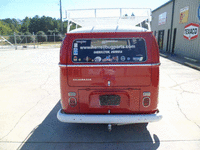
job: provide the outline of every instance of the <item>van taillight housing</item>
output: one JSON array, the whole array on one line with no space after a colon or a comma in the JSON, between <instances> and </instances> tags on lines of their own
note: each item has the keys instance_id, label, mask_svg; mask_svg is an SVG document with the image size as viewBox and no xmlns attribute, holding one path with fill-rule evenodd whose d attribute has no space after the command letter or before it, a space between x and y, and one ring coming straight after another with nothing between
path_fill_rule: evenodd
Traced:
<instances>
[{"instance_id":1,"label":"van taillight housing","mask_svg":"<svg viewBox=\"0 0 200 150\"><path fill-rule=\"evenodd\" d=\"M69 100L69 104L71 107L75 107L77 105L77 101L75 97L70 97Z\"/></svg>"},{"instance_id":2,"label":"van taillight housing","mask_svg":"<svg viewBox=\"0 0 200 150\"><path fill-rule=\"evenodd\" d=\"M150 105L150 97L144 97L143 100L143 106L145 107L149 107Z\"/></svg>"}]
</instances>

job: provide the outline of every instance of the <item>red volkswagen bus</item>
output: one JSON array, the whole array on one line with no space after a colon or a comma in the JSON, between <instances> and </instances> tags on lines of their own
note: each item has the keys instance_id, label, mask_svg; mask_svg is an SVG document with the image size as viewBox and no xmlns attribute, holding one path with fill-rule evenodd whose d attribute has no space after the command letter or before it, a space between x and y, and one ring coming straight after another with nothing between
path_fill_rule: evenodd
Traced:
<instances>
[{"instance_id":1,"label":"red volkswagen bus","mask_svg":"<svg viewBox=\"0 0 200 150\"><path fill-rule=\"evenodd\" d=\"M60 75L61 97L61 103L62 107L58 112L57 117L61 122L72 123L91 123L108 124L109 131L111 128L111 124L123 124L146 123L155 121L159 121L162 117L159 113L157 106L158 104L159 77L159 68L160 64L159 59L159 52L156 40L152 33L143 28L137 27L120 27L118 26L114 28L99 28L97 27L76 29L69 33L67 33L60 50Z\"/></svg>"}]
</instances>

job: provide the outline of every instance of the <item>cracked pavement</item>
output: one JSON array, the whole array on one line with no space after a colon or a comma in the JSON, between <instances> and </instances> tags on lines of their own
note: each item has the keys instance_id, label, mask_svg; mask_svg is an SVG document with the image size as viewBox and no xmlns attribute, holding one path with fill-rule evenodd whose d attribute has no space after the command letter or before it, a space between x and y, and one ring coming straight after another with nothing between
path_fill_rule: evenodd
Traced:
<instances>
[{"instance_id":1,"label":"cracked pavement","mask_svg":"<svg viewBox=\"0 0 200 150\"><path fill-rule=\"evenodd\" d=\"M0 149L6 149L10 150L17 149L132 149L132 147L139 149L191 149L196 150L200 149L200 75L200 71L196 70L161 57L160 76L159 108L164 117L161 121L154 123L150 123L146 126L136 125L114 126L111 133L107 132L107 125L91 125L65 124L57 121L56 114L60 107L59 101L60 97L59 72L58 61L59 63L59 49L35 49L33 50L16 50L0 51L0 140Z\"/></svg>"},{"instance_id":2,"label":"cracked pavement","mask_svg":"<svg viewBox=\"0 0 200 150\"><path fill-rule=\"evenodd\" d=\"M58 62L59 50L57 49L45 50L39 49L37 50L16 50L0 51L0 80L0 98L1 102L0 109L0 140L3 141L22 141L27 134L36 126L47 116L49 112L60 99L59 78L59 71ZM0 150L1 148L2 142L0 144ZM25 127L28 126L28 128Z\"/></svg>"},{"instance_id":3,"label":"cracked pavement","mask_svg":"<svg viewBox=\"0 0 200 150\"><path fill-rule=\"evenodd\" d=\"M192 122L197 125L200 130L200 116L199 118L200 110L199 108L200 104L200 71L195 70L191 68L183 66L182 65L175 62L172 62L166 59L162 59L165 60L165 63L162 63L163 67L161 67L161 73L160 86L164 85L164 89L165 88L172 91L177 91L177 92L174 96L177 103L178 108L183 115L184 115L186 119ZM164 80L164 83L168 82L167 85L168 85L166 88L166 84L161 84Z\"/></svg>"}]
</instances>

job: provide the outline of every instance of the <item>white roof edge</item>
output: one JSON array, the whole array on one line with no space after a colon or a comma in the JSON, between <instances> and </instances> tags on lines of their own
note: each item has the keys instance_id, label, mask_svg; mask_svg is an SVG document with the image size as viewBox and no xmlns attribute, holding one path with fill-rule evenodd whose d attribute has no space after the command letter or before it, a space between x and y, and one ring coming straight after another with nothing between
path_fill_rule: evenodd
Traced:
<instances>
[{"instance_id":1,"label":"white roof edge","mask_svg":"<svg viewBox=\"0 0 200 150\"><path fill-rule=\"evenodd\" d=\"M144 28L140 27L132 26L128 25L130 26L125 26L126 25L122 26L94 26L86 27L75 29L70 31L69 33L96 33L111 32L147 32L148 30Z\"/></svg>"}]
</instances>

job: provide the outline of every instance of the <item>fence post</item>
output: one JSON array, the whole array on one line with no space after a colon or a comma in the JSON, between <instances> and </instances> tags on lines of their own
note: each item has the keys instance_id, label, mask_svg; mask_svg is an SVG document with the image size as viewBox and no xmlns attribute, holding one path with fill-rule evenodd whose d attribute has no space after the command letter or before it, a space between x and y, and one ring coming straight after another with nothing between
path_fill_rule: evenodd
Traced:
<instances>
[{"instance_id":1,"label":"fence post","mask_svg":"<svg viewBox=\"0 0 200 150\"><path fill-rule=\"evenodd\" d=\"M27 35L25 35L26 39L26 46L27 44Z\"/></svg>"},{"instance_id":2,"label":"fence post","mask_svg":"<svg viewBox=\"0 0 200 150\"><path fill-rule=\"evenodd\" d=\"M54 44L55 42L55 32L54 34Z\"/></svg>"},{"instance_id":3,"label":"fence post","mask_svg":"<svg viewBox=\"0 0 200 150\"><path fill-rule=\"evenodd\" d=\"M33 40L34 43L34 50L35 48L35 36L33 31L33 35L34 41Z\"/></svg>"},{"instance_id":4,"label":"fence post","mask_svg":"<svg viewBox=\"0 0 200 150\"><path fill-rule=\"evenodd\" d=\"M14 31L14 35L15 45L15 50L17 50L17 47L16 42L17 44L16 39L16 33Z\"/></svg>"}]
</instances>

